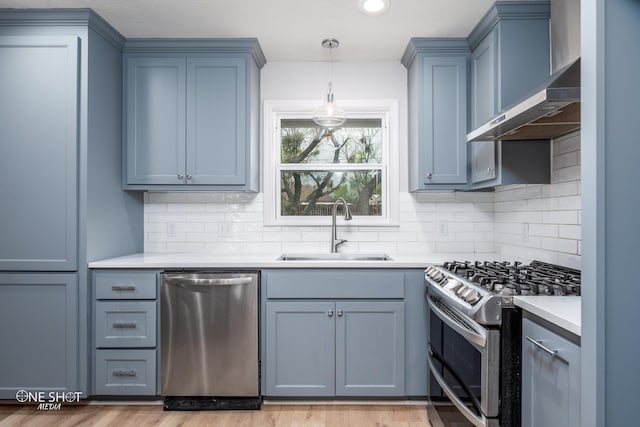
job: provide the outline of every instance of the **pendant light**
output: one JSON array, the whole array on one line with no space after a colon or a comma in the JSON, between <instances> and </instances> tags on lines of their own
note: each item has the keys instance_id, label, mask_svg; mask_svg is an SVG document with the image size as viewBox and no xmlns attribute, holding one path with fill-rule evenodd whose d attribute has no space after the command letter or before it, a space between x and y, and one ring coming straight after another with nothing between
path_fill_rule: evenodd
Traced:
<instances>
[{"instance_id":1,"label":"pendant light","mask_svg":"<svg viewBox=\"0 0 640 427\"><path fill-rule=\"evenodd\" d=\"M323 104L314 111L312 117L313 122L322 127L327 128L335 128L340 126L346 122L346 113L334 102L334 98L332 90L333 66L332 55L332 49L339 47L339 41L333 38L329 38L322 41L322 46L329 49L330 55L331 73L326 100Z\"/></svg>"}]
</instances>

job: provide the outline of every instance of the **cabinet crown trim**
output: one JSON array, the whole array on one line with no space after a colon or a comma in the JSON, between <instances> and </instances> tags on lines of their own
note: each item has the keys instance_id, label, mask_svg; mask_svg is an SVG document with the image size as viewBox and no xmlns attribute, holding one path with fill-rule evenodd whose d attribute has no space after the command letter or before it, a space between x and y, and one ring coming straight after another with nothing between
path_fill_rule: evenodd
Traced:
<instances>
[{"instance_id":1,"label":"cabinet crown trim","mask_svg":"<svg viewBox=\"0 0 640 427\"><path fill-rule=\"evenodd\" d=\"M419 53L443 54L453 54L457 55L461 53L470 53L470 49L467 40L464 38L427 38L415 37L410 39L409 43L402 57L401 62L406 68L409 68Z\"/></svg>"},{"instance_id":2,"label":"cabinet crown trim","mask_svg":"<svg viewBox=\"0 0 640 427\"><path fill-rule=\"evenodd\" d=\"M125 43L125 38L120 33L98 14L89 8L67 9L4 9L0 10L0 26L87 26L117 48L121 51Z\"/></svg>"},{"instance_id":3,"label":"cabinet crown trim","mask_svg":"<svg viewBox=\"0 0 640 427\"><path fill-rule=\"evenodd\" d=\"M266 59L257 38L220 38L198 39L170 39L153 38L149 39L127 39L124 45L124 53L175 53L179 54L198 53L242 53L251 54L253 59L258 67L261 68L266 64Z\"/></svg>"},{"instance_id":4,"label":"cabinet crown trim","mask_svg":"<svg viewBox=\"0 0 640 427\"><path fill-rule=\"evenodd\" d=\"M534 1L498 1L493 4L470 33L466 40L473 51L478 45L495 26L502 20L530 20L535 19L546 20L550 20L550 2L547 0L538 0Z\"/></svg>"}]
</instances>

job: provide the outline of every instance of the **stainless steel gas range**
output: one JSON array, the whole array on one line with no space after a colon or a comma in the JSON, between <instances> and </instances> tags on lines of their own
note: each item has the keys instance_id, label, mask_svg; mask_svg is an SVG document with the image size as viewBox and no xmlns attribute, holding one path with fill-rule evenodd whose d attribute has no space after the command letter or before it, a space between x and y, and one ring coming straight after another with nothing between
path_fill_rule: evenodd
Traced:
<instances>
[{"instance_id":1,"label":"stainless steel gas range","mask_svg":"<svg viewBox=\"0 0 640 427\"><path fill-rule=\"evenodd\" d=\"M520 364L521 350L521 311L514 304L514 296L553 295L580 295L580 271L552 264L536 261L526 265L518 262L462 262L454 261L430 267L425 272L425 280L428 286L427 299L429 311L429 364L433 381L432 390L440 389L472 424L479 427L494 426L506 427L520 426L521 390Z\"/></svg>"}]
</instances>

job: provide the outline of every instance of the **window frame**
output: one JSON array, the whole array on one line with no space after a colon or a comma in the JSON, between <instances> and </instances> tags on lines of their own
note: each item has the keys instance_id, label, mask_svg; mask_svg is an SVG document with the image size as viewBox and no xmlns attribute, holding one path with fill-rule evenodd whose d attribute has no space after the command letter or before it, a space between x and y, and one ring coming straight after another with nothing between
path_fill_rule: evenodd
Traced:
<instances>
[{"instance_id":1,"label":"window frame","mask_svg":"<svg viewBox=\"0 0 640 427\"><path fill-rule=\"evenodd\" d=\"M383 214L379 216L354 216L352 220L346 223L342 217L338 217L338 223L351 226L398 226L399 182L398 147L399 140L398 111L398 100L340 100L339 104L350 118L380 118L382 122L382 164L349 164L343 163L334 165L330 168L318 168L319 165L326 166L327 164L299 164L297 170L359 170L382 169L382 192ZM280 171L293 169L291 164L281 163L287 167L280 168L280 120L292 118L310 118L319 101L299 100L266 100L263 107L263 181L264 203L264 226L325 226L331 224L331 216L281 216L280 209L281 198L280 191Z\"/></svg>"}]
</instances>

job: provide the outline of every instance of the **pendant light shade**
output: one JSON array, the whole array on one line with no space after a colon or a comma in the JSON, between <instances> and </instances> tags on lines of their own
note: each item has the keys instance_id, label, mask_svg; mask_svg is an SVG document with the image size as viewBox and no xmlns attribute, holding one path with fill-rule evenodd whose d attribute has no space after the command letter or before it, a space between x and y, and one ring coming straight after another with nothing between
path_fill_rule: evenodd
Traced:
<instances>
[{"instance_id":1,"label":"pendant light shade","mask_svg":"<svg viewBox=\"0 0 640 427\"><path fill-rule=\"evenodd\" d=\"M335 128L344 124L347 118L345 113L334 101L334 97L332 89L333 65L333 62L331 62L331 80L329 81L328 90L325 102L314 111L312 117L313 122L322 127L327 128ZM339 46L339 42L335 39L329 38L322 41L322 46L330 49L330 58L332 49Z\"/></svg>"},{"instance_id":2,"label":"pendant light shade","mask_svg":"<svg viewBox=\"0 0 640 427\"><path fill-rule=\"evenodd\" d=\"M346 114L334 101L330 83L325 103L323 104L314 111L312 117L313 122L322 127L329 128L335 128L343 125L346 121Z\"/></svg>"}]
</instances>

